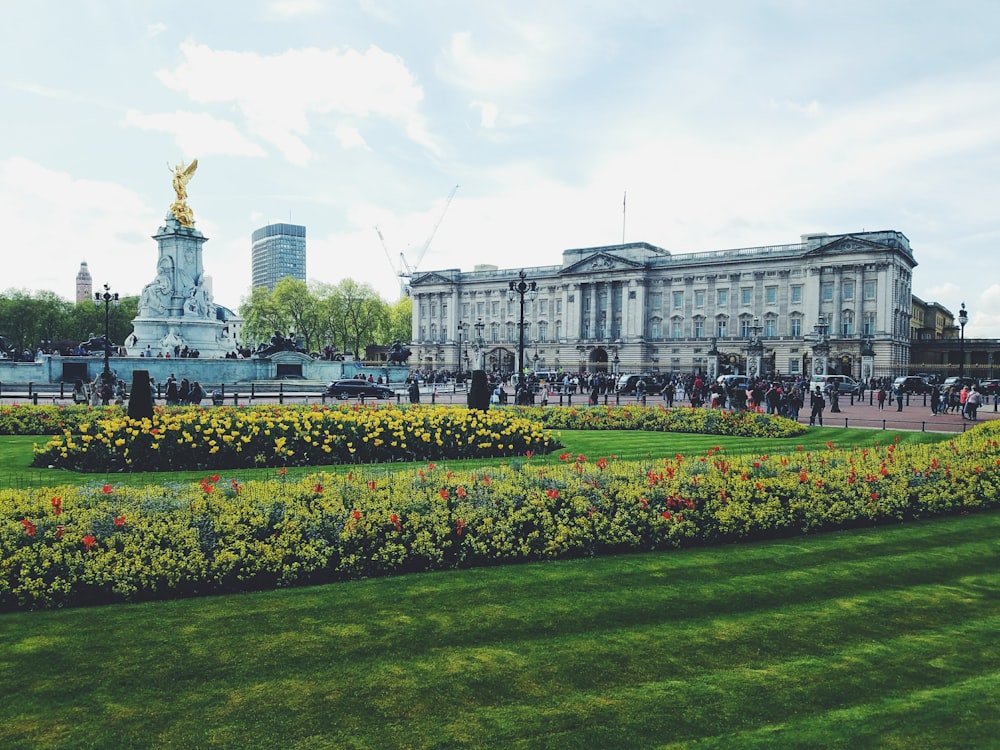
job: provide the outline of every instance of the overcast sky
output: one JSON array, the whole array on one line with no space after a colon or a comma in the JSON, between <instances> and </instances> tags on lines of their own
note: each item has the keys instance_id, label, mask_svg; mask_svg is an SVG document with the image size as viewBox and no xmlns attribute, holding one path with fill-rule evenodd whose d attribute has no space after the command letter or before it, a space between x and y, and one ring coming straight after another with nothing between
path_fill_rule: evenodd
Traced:
<instances>
[{"instance_id":1,"label":"overcast sky","mask_svg":"<svg viewBox=\"0 0 1000 750\"><path fill-rule=\"evenodd\" d=\"M399 253L424 271L489 263L505 267L559 264L563 249L642 241L681 253L797 242L804 233L896 229L909 237L916 259L913 292L956 312L963 300L972 312L966 337L1000 337L1000 43L1000 4L994 0L682 0L406 0L30 0L3 0L0 33L0 199L4 252L0 289L49 290L72 300L79 262L87 261L96 285L135 295L156 275L156 233L173 198L168 165L199 158L188 192L218 302L235 309L249 292L251 232L268 223L288 221L307 226L308 279L336 283L348 277L369 283L389 301L398 298ZM426 255L417 258L440 219Z\"/></svg>"}]
</instances>

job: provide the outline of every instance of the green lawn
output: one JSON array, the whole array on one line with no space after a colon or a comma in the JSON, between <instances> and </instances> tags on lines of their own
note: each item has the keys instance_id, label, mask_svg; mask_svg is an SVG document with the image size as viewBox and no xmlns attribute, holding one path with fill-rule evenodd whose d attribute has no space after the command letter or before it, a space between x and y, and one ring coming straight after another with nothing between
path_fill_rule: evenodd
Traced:
<instances>
[{"instance_id":1,"label":"green lawn","mask_svg":"<svg viewBox=\"0 0 1000 750\"><path fill-rule=\"evenodd\" d=\"M858 429L816 428L797 438L771 441L692 434L615 431L563 431L558 434L567 451L574 455L582 454L591 459L612 454L624 459L640 459L650 456L697 455L717 446L732 454L792 452L800 445L806 450L826 450L826 441L832 441L839 447L870 446L877 442L884 445L897 439L903 443L932 443L945 441L953 438L950 434ZM33 458L32 447L35 443L43 444L47 438L36 436L0 436L0 488L20 488L69 484L96 484L106 481L127 485L200 480L206 472L137 473L132 475L80 474L65 471L30 467ZM274 475L274 469L225 471L226 478L236 477L241 481ZM558 462L558 451L548 456L536 456L532 460L539 464ZM447 462L453 468L491 463L477 460ZM289 469L289 476L295 477L312 473L315 469L298 467Z\"/></svg>"},{"instance_id":2,"label":"green lawn","mask_svg":"<svg viewBox=\"0 0 1000 750\"><path fill-rule=\"evenodd\" d=\"M1000 565L1000 512L745 545L405 576L293 590L144 604L1 615L0 623L0 746L5 748L122 747L193 748L540 748L757 747L944 748L997 747L1000 742Z\"/></svg>"}]
</instances>

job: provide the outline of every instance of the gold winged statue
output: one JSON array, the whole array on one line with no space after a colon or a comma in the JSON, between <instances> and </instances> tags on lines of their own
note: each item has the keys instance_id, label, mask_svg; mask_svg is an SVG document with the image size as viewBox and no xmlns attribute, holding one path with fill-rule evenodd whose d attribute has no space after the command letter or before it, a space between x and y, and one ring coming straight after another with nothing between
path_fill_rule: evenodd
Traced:
<instances>
[{"instance_id":1,"label":"gold winged statue","mask_svg":"<svg viewBox=\"0 0 1000 750\"><path fill-rule=\"evenodd\" d=\"M189 227L194 227L193 212L186 202L187 194L186 186L193 176L198 166L198 159L193 159L190 164L185 165L183 162L173 167L168 163L168 168L173 173L172 184L175 191L176 198L169 210L182 225Z\"/></svg>"}]
</instances>

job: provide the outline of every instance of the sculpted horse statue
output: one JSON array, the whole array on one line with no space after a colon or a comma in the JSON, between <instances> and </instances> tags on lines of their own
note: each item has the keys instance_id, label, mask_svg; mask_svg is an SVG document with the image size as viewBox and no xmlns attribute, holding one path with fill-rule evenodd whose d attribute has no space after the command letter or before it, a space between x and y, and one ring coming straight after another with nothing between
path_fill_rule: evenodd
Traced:
<instances>
[{"instance_id":1,"label":"sculpted horse statue","mask_svg":"<svg viewBox=\"0 0 1000 750\"><path fill-rule=\"evenodd\" d=\"M387 359L390 364L396 364L400 365L405 364L412 353L410 349L404 346L401 342L397 340L389 347Z\"/></svg>"}]
</instances>

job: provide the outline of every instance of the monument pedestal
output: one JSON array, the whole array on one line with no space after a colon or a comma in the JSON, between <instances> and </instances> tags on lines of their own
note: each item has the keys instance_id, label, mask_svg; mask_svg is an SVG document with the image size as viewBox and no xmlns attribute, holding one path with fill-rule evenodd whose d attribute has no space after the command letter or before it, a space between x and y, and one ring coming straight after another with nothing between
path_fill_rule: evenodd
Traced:
<instances>
[{"instance_id":1,"label":"monument pedestal","mask_svg":"<svg viewBox=\"0 0 1000 750\"><path fill-rule=\"evenodd\" d=\"M218 308L214 303L210 283L204 272L202 260L202 245L208 240L198 229L182 223L172 212L154 237L158 244L157 274L155 280L145 286L140 297L137 316L133 321L133 334L126 340L129 354L138 355L145 353L174 357L186 347L189 352L197 351L199 357L221 357L236 350L237 344L227 323L219 319Z\"/></svg>"}]
</instances>

